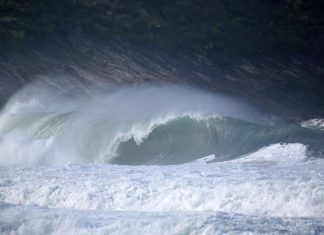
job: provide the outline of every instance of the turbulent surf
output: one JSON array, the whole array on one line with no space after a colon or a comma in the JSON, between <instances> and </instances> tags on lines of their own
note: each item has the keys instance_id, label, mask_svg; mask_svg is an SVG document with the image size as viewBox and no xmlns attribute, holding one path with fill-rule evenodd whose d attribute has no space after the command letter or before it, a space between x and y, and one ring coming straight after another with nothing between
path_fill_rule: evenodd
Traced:
<instances>
[{"instance_id":1,"label":"turbulent surf","mask_svg":"<svg viewBox=\"0 0 324 235\"><path fill-rule=\"evenodd\" d=\"M94 232L99 234L116 233L120 234L153 232L158 234L181 233L262 233L293 233L318 234L324 231L324 159L324 131L311 125L285 122L276 117L268 115L248 104L227 96L214 94L187 87L169 86L143 86L139 87L118 87L105 91L88 91L82 94L71 91L58 92L43 88L28 87L12 98L0 113L0 232L76 234ZM52 218L60 218L60 227ZM38 221L36 227L33 221Z\"/></svg>"}]
</instances>

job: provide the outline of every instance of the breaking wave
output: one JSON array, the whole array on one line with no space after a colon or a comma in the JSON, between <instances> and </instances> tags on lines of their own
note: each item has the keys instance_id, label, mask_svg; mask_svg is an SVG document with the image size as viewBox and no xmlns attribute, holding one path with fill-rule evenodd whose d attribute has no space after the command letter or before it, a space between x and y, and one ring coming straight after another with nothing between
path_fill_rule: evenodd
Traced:
<instances>
[{"instance_id":1,"label":"breaking wave","mask_svg":"<svg viewBox=\"0 0 324 235\"><path fill-rule=\"evenodd\" d=\"M0 119L0 165L20 165L82 163L90 163L101 162L130 165L151 164L177 164L189 162L208 155L214 155L214 161L224 161L236 158L255 151L265 146L276 143L301 143L308 146L309 152L316 152L316 156L320 156L323 151L324 135L322 131L304 128L293 124L272 124L271 120L248 105L231 98L220 95L211 94L191 88L182 88L173 86L163 87L132 87L120 88L105 95L97 93L93 96L57 94L49 91L28 89L15 96L7 105L2 112Z\"/></svg>"},{"instance_id":2,"label":"breaking wave","mask_svg":"<svg viewBox=\"0 0 324 235\"><path fill-rule=\"evenodd\" d=\"M324 151L324 132L312 125L285 123L266 115L247 104L225 96L212 94L195 89L172 86L156 87L120 87L102 93L98 91L79 92L71 91L60 92L32 86L24 90L11 99L0 115L0 233L37 234L127 234L131 233L144 234L153 233L157 234L188 233L234 234L241 233L265 233L318 234L323 231L324 191L324 161L321 157Z\"/></svg>"}]
</instances>

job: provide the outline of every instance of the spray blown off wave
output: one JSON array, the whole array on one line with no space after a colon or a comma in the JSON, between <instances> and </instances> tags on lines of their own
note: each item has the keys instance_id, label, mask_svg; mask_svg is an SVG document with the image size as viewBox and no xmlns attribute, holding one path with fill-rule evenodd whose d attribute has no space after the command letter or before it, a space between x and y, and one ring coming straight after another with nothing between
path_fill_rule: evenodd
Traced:
<instances>
[{"instance_id":1,"label":"spray blown off wave","mask_svg":"<svg viewBox=\"0 0 324 235\"><path fill-rule=\"evenodd\" d=\"M270 121L254 109L247 105L230 98L219 95L212 95L201 91L188 88L172 87L142 87L140 88L123 88L116 91L110 91L108 95L76 96L63 96L58 94L36 90L38 95L30 95L30 90L22 92L12 99L2 113L0 120L0 131L1 137L0 148L1 154L0 163L4 165L27 164L52 164L104 162L130 165L149 164L176 164L189 162L207 155L214 155L214 161L222 161L232 159L256 150L267 145L280 142L291 143L298 142L306 145L319 157L323 151L324 134L320 131L303 128L296 125L270 125Z\"/></svg>"}]
</instances>

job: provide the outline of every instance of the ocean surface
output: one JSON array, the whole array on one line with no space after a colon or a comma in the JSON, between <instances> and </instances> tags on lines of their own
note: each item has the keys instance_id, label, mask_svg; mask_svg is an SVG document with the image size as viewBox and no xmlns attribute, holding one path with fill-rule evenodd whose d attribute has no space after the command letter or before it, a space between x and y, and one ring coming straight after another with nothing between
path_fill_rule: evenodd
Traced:
<instances>
[{"instance_id":1,"label":"ocean surface","mask_svg":"<svg viewBox=\"0 0 324 235\"><path fill-rule=\"evenodd\" d=\"M324 135L322 119L306 120L300 124L284 122L278 117L264 113L253 105L225 95L210 93L188 87L170 86L150 86L116 87L105 92L90 90L82 94L72 91L58 92L31 84L11 98L0 114L0 234L324 234Z\"/></svg>"}]
</instances>

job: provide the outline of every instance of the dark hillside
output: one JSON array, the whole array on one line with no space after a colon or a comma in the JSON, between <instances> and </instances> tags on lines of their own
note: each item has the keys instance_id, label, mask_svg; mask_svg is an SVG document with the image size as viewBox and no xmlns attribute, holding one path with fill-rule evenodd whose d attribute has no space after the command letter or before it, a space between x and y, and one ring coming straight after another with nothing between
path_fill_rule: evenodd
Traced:
<instances>
[{"instance_id":1,"label":"dark hillside","mask_svg":"<svg viewBox=\"0 0 324 235\"><path fill-rule=\"evenodd\" d=\"M21 1L7 0L1 0L0 25L1 48L5 49L11 46L16 46L23 42L42 40L60 32L66 33L77 28L97 36L112 39L119 39L143 45L149 44L167 51L176 52L180 51L203 50L209 54L222 52L234 54L249 54L283 50L322 53L324 48L324 2L320 0L248 0L161 0L155 1L139 0L82 0L78 1L72 0L25 0Z\"/></svg>"},{"instance_id":2,"label":"dark hillside","mask_svg":"<svg viewBox=\"0 0 324 235\"><path fill-rule=\"evenodd\" d=\"M80 34L67 36L55 37L48 41L33 47L11 52L8 56L0 59L0 100L3 105L13 93L34 80L39 80L62 91L70 89L79 89L86 92L88 87L100 88L117 84L186 84L203 88L212 91L220 92L240 97L259 105L270 112L288 119L294 119L298 120L324 116L324 101L323 97L324 85L323 79L324 75L323 60L319 57L308 57L297 54L277 55L257 55L233 59L225 63L219 58L212 60L201 54L184 54L176 56L151 48L132 46L118 42L110 42L98 40L92 40Z\"/></svg>"}]
</instances>

